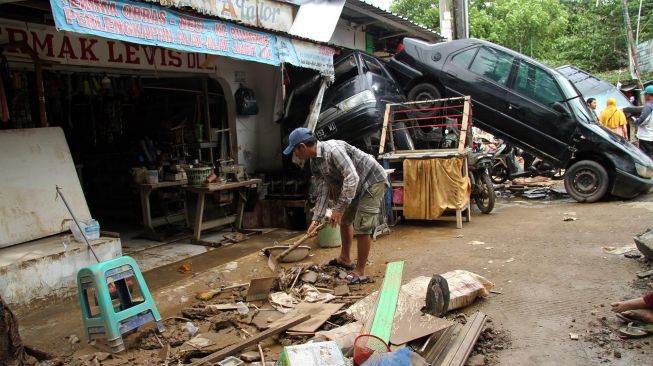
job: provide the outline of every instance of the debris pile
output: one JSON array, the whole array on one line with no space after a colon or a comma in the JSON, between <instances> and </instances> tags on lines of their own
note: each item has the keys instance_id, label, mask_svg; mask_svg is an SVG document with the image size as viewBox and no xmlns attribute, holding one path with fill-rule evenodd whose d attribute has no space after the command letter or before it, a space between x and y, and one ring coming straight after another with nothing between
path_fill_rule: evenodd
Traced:
<instances>
[{"instance_id":1,"label":"debris pile","mask_svg":"<svg viewBox=\"0 0 653 366\"><path fill-rule=\"evenodd\" d=\"M76 358L72 363L78 365L234 365L257 362L275 362L279 366L350 365L351 360L360 365L394 364L400 360L410 360L410 365L463 365L474 349L478 339L483 343L473 352L487 357L506 345L486 346L497 334L485 327L488 318L480 312L474 313L464 325L445 317L448 311L468 306L478 298L488 296L493 285L490 281L474 273L458 270L431 277L422 276L411 279L402 285L403 262L393 262L388 264L381 288L370 294L368 284L348 285L342 281L348 274L338 266L302 264L280 269L275 277L252 279L249 284L235 284L198 292L195 297L198 301L181 310L180 316L164 319L165 331L159 334L153 329L137 331L125 338L126 352L119 354L100 352Z\"/></svg>"}]
</instances>

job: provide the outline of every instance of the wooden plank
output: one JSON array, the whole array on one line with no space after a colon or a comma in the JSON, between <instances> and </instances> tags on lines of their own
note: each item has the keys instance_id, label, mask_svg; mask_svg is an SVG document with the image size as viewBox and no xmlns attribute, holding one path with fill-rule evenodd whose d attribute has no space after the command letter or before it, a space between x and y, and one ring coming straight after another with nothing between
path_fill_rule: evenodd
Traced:
<instances>
[{"instance_id":1,"label":"wooden plank","mask_svg":"<svg viewBox=\"0 0 653 366\"><path fill-rule=\"evenodd\" d=\"M311 303L301 302L292 310L282 318L279 319L269 325L271 327L282 324L288 319L303 314L310 314L311 318L305 322L292 327L287 331L297 333L313 333L335 313L343 307L345 303L339 304Z\"/></svg>"},{"instance_id":2,"label":"wooden plank","mask_svg":"<svg viewBox=\"0 0 653 366\"><path fill-rule=\"evenodd\" d=\"M462 154L464 152L466 140L469 117L470 109L470 97L466 96L464 99L464 103L462 121L462 125L459 137L458 152Z\"/></svg>"},{"instance_id":3,"label":"wooden plank","mask_svg":"<svg viewBox=\"0 0 653 366\"><path fill-rule=\"evenodd\" d=\"M477 312L469 318L466 324L461 330L455 338L453 338L447 348L446 352L443 352L433 364L435 366L463 366L470 354L479 336L487 318L486 315L480 312Z\"/></svg>"},{"instance_id":4,"label":"wooden plank","mask_svg":"<svg viewBox=\"0 0 653 366\"><path fill-rule=\"evenodd\" d=\"M392 262L387 265L386 271L382 287L380 291L378 304L372 325L370 333L380 338L387 343L389 342L392 328L393 321L400 289L401 285L404 261Z\"/></svg>"},{"instance_id":5,"label":"wooden plank","mask_svg":"<svg viewBox=\"0 0 653 366\"><path fill-rule=\"evenodd\" d=\"M244 349L256 344L262 340L284 331L311 318L311 315L306 314L291 318L282 325L262 332L249 338L244 341L211 354L190 364L192 366L198 366L219 361Z\"/></svg>"},{"instance_id":6,"label":"wooden plank","mask_svg":"<svg viewBox=\"0 0 653 366\"><path fill-rule=\"evenodd\" d=\"M391 108L390 104L386 104L382 129L380 141L379 151L379 155L381 155L384 153L386 137L388 125L388 121L390 113L390 108Z\"/></svg>"},{"instance_id":7,"label":"wooden plank","mask_svg":"<svg viewBox=\"0 0 653 366\"><path fill-rule=\"evenodd\" d=\"M444 330L441 334L434 333L427 341L426 347L422 354L426 361L432 364L435 364L435 361L440 358L442 354L446 351L447 346L451 344L452 340L455 338L462 328L462 325L456 323L455 325ZM427 345L430 344L430 347Z\"/></svg>"}]
</instances>

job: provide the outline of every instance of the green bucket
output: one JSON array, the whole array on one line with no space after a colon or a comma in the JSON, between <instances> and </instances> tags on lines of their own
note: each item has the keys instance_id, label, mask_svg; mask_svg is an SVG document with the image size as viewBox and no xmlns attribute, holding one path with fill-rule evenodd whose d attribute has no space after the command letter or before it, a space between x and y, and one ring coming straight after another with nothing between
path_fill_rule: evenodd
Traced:
<instances>
[{"instance_id":1,"label":"green bucket","mask_svg":"<svg viewBox=\"0 0 653 366\"><path fill-rule=\"evenodd\" d=\"M327 225L319 231L318 238L318 245L322 248L328 248L337 247L341 246L340 226L332 227L331 225Z\"/></svg>"}]
</instances>

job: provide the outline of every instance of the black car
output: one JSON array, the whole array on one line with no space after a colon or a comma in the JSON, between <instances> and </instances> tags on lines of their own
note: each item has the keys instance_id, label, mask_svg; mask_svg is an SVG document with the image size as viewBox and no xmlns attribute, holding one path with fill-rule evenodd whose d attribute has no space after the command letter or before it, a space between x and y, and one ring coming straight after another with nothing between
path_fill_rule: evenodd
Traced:
<instances>
[{"instance_id":1,"label":"black car","mask_svg":"<svg viewBox=\"0 0 653 366\"><path fill-rule=\"evenodd\" d=\"M387 69L383 61L362 51L354 50L346 53L337 58L334 64L335 80L325 91L317 124L315 128L315 135L321 140L337 139L346 141L370 153L377 153L386 104L405 101L405 97L399 86ZM319 90L320 77L316 76L296 87L286 107L285 130L288 132L304 121L308 112L308 107ZM411 137L405 129L397 128L394 134L395 142L398 148L404 150L413 150L414 146ZM294 119L291 115L298 115Z\"/></svg>"},{"instance_id":2,"label":"black car","mask_svg":"<svg viewBox=\"0 0 653 366\"><path fill-rule=\"evenodd\" d=\"M431 44L416 39L404 38L403 49L392 58L388 65L406 92L410 100L437 99L443 97L471 96L473 105L473 120L477 126L535 155L559 168L566 168L565 186L569 194L579 202L595 202L607 193L624 198L631 198L653 186L653 162L635 146L596 123L578 90L559 72L524 55L483 40L467 39Z\"/></svg>"}]
</instances>

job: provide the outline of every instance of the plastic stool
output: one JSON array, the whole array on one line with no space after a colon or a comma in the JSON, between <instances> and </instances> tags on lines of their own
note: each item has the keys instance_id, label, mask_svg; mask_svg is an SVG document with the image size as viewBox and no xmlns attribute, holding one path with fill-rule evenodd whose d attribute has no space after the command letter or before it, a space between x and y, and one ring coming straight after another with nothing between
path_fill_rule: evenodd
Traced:
<instances>
[{"instance_id":1,"label":"plastic stool","mask_svg":"<svg viewBox=\"0 0 653 366\"><path fill-rule=\"evenodd\" d=\"M123 256L79 269L77 276L78 294L81 308L85 334L88 341L105 338L114 352L119 352L125 349L122 339L122 335L151 321L155 321L158 332L163 332L164 328L158 311L146 283L136 262L130 257ZM138 285L141 298L133 298L135 285ZM96 296L91 296L89 301L89 290L94 290ZM92 305L98 307L97 311L93 313Z\"/></svg>"}]
</instances>

